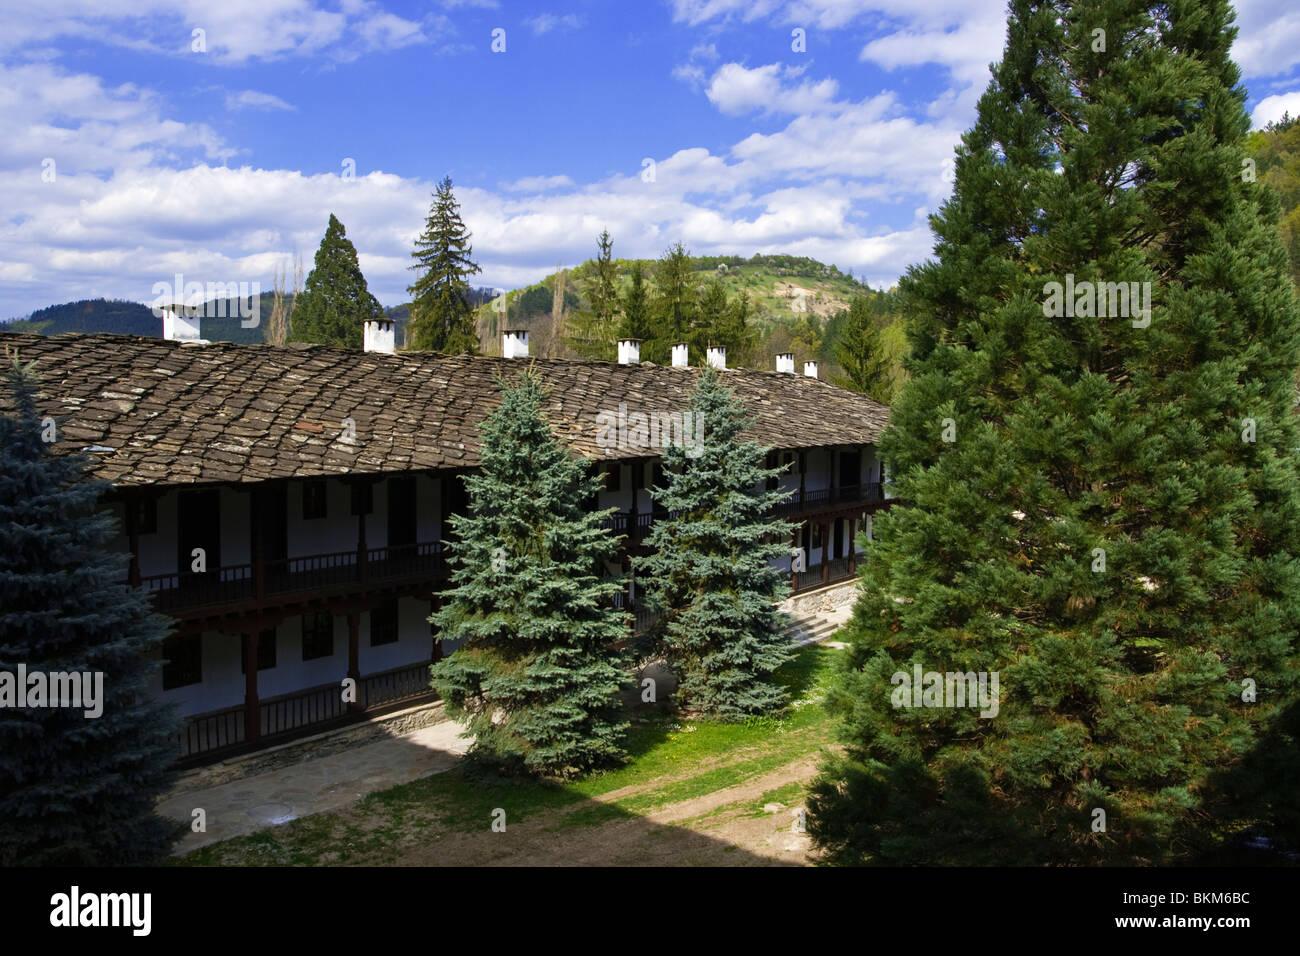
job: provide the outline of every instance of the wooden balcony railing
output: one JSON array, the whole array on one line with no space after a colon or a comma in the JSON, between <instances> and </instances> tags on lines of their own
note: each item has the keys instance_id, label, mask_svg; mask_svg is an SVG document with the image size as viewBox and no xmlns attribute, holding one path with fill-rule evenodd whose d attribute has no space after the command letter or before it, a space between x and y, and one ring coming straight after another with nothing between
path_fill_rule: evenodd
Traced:
<instances>
[{"instance_id":1,"label":"wooden balcony railing","mask_svg":"<svg viewBox=\"0 0 1300 956\"><path fill-rule=\"evenodd\" d=\"M263 597L318 591L362 582L381 583L410 578L442 579L448 576L448 570L441 542L431 541L402 546L368 549L360 562L357 550L301 556L265 563L260 570L253 564L228 565L205 573L178 573L141 577L141 586L152 595L157 609L165 611L241 602Z\"/></svg>"},{"instance_id":2,"label":"wooden balcony railing","mask_svg":"<svg viewBox=\"0 0 1300 956\"><path fill-rule=\"evenodd\" d=\"M365 717L369 713L403 703L432 698L429 670L431 662L426 660L363 677L359 683L359 708L351 709L343 701L340 682L325 684L262 700L258 708L261 725L260 744L276 743ZM179 761L190 763L219 758L247 748L246 707L242 705L187 717L176 737Z\"/></svg>"},{"instance_id":3,"label":"wooden balcony railing","mask_svg":"<svg viewBox=\"0 0 1300 956\"><path fill-rule=\"evenodd\" d=\"M796 517L800 514L836 508L860 505L864 508L884 502L882 485L878 481L833 489L820 489L802 492L795 490L789 498L772 509L772 516L785 518ZM606 527L618 534L627 535L631 541L638 542L648 536L654 522L677 514L662 510L654 510L646 512L617 512L605 521Z\"/></svg>"}]
</instances>

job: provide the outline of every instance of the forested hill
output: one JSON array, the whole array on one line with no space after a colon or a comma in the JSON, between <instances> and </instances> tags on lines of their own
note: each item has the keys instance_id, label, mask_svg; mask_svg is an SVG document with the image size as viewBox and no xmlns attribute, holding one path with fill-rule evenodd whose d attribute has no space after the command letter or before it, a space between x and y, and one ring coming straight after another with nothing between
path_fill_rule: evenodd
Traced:
<instances>
[{"instance_id":1,"label":"forested hill","mask_svg":"<svg viewBox=\"0 0 1300 956\"><path fill-rule=\"evenodd\" d=\"M702 361L706 343L727 345L727 365L771 370L777 353L793 352L799 371L807 360L817 360L823 379L844 382L839 346L847 328L856 326L848 312L855 301L869 313L877 334L870 347L888 367L883 376L897 385L903 377L901 357L907 346L895 293L875 289L835 267L810 258L771 254L741 256L691 256L678 244L658 260L591 259L572 269L563 269L526 288L511 291L504 299L479 307L475 316L482 351L499 355L503 328L520 327L530 330L532 355L614 359L616 338L639 328L632 337L643 338L642 360L667 362L667 341L689 341L692 363ZM602 276L612 290L613 304L602 317L592 298L612 298L602 290ZM640 297L633 291L633 275L640 269L643 287Z\"/></svg>"},{"instance_id":2,"label":"forested hill","mask_svg":"<svg viewBox=\"0 0 1300 956\"><path fill-rule=\"evenodd\" d=\"M162 320L154 316L150 306L142 303L98 298L53 305L33 312L29 317L0 321L0 331L26 332L49 335L71 332L80 333L113 333L145 337L162 337ZM235 300L208 304L201 326L203 337L210 340L252 344L264 342L265 320L270 316L273 303L273 294L265 291L261 296L258 327L243 329ZM409 305L401 305L384 310L398 325L398 342L409 316ZM491 289L474 289L471 298L476 305L489 300L493 294Z\"/></svg>"},{"instance_id":3,"label":"forested hill","mask_svg":"<svg viewBox=\"0 0 1300 956\"><path fill-rule=\"evenodd\" d=\"M80 333L113 333L145 337L161 337L163 322L155 316L150 306L142 303L99 298L59 304L35 311L29 318L0 322L0 331L27 332L49 335L71 332ZM204 318L201 326L203 337L210 340L249 344L262 342L262 326L246 329L242 327L235 300L229 300L220 308L209 306L208 313L222 317ZM271 313L272 297L270 293L262 293L260 307L262 320Z\"/></svg>"},{"instance_id":4,"label":"forested hill","mask_svg":"<svg viewBox=\"0 0 1300 956\"><path fill-rule=\"evenodd\" d=\"M1293 281L1300 290L1300 119L1285 115L1280 121L1268 124L1263 130L1252 133L1249 142L1250 151L1257 164L1256 174L1258 178L1272 187L1280 203L1280 235L1289 254Z\"/></svg>"}]
</instances>

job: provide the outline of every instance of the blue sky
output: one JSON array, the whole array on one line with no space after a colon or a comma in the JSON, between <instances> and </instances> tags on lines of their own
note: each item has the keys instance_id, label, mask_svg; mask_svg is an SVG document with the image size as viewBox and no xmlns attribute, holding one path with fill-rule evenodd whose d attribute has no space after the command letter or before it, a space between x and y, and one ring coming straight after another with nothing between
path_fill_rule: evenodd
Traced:
<instances>
[{"instance_id":1,"label":"blue sky","mask_svg":"<svg viewBox=\"0 0 1300 956\"><path fill-rule=\"evenodd\" d=\"M308 268L331 211L344 222L374 293L388 306L405 301L410 247L422 224L434 182L452 175L486 285L515 288L593 255L596 234L608 227L619 256L655 257L677 239L699 254L778 252L814 256L883 286L930 253L926 216L947 194L951 153L1002 49L1004 5L1000 0L679 0L551 2L320 0L43 0L22 10L0 9L0 196L0 318L59 302L102 295L149 302L159 281L256 282L269 289L274 270L301 254ZM1237 51L1257 123L1300 108L1300 10L1289 0L1241 0ZM505 52L492 51L495 30L504 30Z\"/></svg>"}]
</instances>

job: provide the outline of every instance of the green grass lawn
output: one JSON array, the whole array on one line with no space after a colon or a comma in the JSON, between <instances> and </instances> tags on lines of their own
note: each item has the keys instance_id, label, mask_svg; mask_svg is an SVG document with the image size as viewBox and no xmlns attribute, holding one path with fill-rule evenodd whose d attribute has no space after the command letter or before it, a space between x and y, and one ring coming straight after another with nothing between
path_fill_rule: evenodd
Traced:
<instances>
[{"instance_id":1,"label":"green grass lawn","mask_svg":"<svg viewBox=\"0 0 1300 956\"><path fill-rule=\"evenodd\" d=\"M508 807L511 824L568 807L575 808L557 819L556 830L592 826L731 787L816 752L832 742L831 719L822 706L836 651L814 645L802 649L776 676L790 692L791 704L782 716L731 724L665 713L645 704L631 711L627 748L630 758L624 766L576 781L515 780L466 774L460 768L372 794L343 810L320 814L202 848L177 861L180 865L306 865L359 862L380 865L442 830L481 826L496 807ZM795 784L766 793L748 809L757 814L766 802L792 803L801 797L802 786ZM596 802L597 798L626 789L630 792Z\"/></svg>"}]
</instances>

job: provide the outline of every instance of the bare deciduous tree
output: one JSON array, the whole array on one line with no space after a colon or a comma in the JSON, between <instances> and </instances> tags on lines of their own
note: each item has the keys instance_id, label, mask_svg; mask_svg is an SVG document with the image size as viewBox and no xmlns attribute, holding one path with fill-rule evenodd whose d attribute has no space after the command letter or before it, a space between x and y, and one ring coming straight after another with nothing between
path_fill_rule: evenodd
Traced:
<instances>
[{"instance_id":1,"label":"bare deciduous tree","mask_svg":"<svg viewBox=\"0 0 1300 956\"><path fill-rule=\"evenodd\" d=\"M292 313L303 287L303 265L301 255L298 255L294 268L292 292L286 297L286 284L288 280L287 268L277 266L273 282L273 306L267 325L265 340L268 345L283 346L287 343L291 326Z\"/></svg>"}]
</instances>

